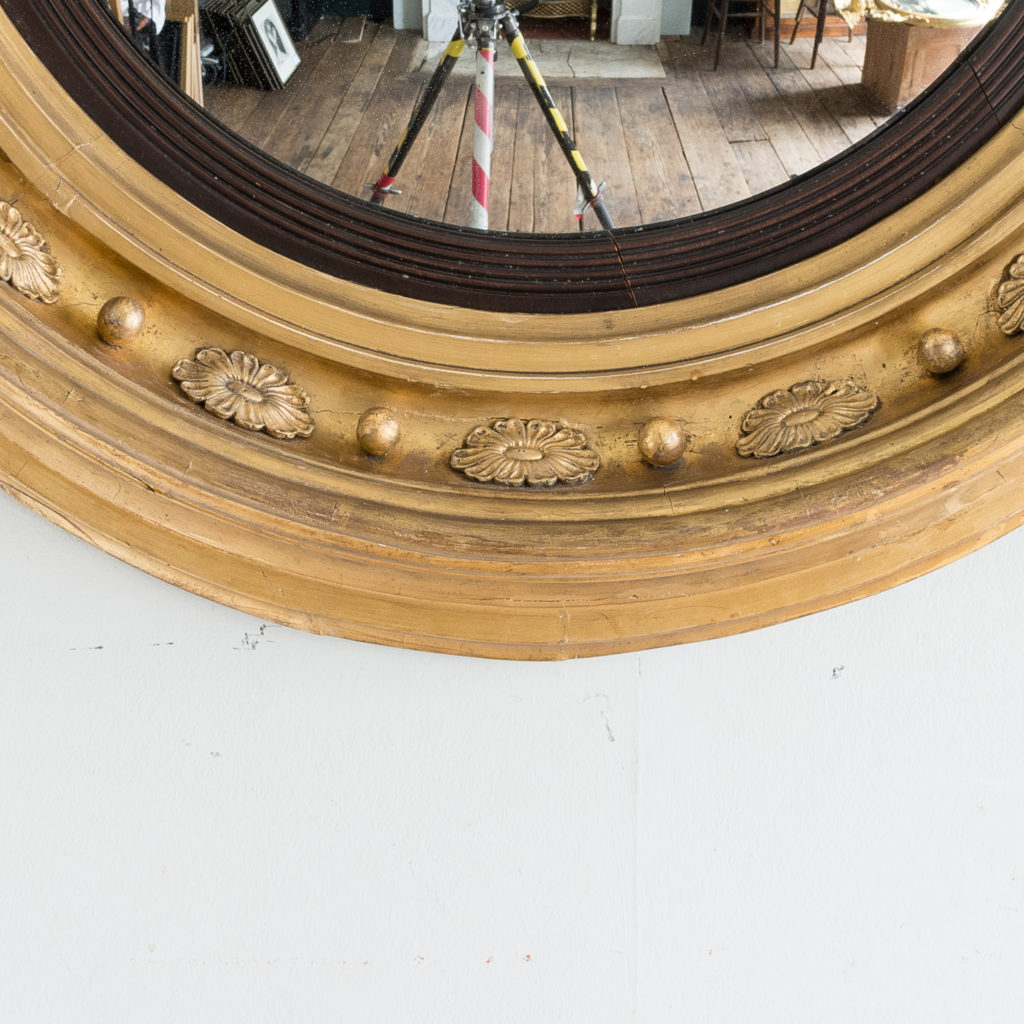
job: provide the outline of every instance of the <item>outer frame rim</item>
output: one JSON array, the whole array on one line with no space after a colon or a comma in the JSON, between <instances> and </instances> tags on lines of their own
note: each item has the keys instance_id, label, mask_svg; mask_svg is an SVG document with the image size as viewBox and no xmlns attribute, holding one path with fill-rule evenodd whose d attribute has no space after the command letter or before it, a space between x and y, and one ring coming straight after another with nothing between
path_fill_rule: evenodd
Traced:
<instances>
[{"instance_id":1,"label":"outer frame rim","mask_svg":"<svg viewBox=\"0 0 1024 1024\"><path fill-rule=\"evenodd\" d=\"M629 650L738 632L849 601L936 567L1019 524L1024 506L1024 445L1019 428L1024 372L1019 344L1000 335L991 311L992 295L1009 262L1024 250L1023 158L1019 120L906 207L825 255L753 282L743 344L758 357L745 364L742 346L679 346L680 338L736 321L736 289L607 315L603 337L585 336L604 316L480 313L474 338L464 337L465 310L390 295L315 273L212 222L119 152L18 47L0 16L0 133L2 195L16 194L67 266L65 300L45 308L0 288L0 483L22 500L91 542L167 580L247 611L314 631L425 649L496 657L562 658ZM299 374L316 391L324 441L299 449L243 434L207 417L175 392L168 370L196 341L251 348ZM599 440L608 463L589 490L513 496L453 477L444 457L469 424L491 415L567 416ZM813 455L760 464L737 462L733 421L769 390L850 373L884 394L883 410L866 428ZM696 394L707 400L686 425L697 441L676 471L641 466L630 434L649 416L677 413ZM135 349L104 350L91 319L109 294L143 295L158 329ZM358 413L385 400L397 405L413 460L369 463L351 445ZM969 342L968 368L940 381L919 370L913 356L921 329L939 325L962 332ZM636 366L634 342L676 351L663 373ZM449 348L467 355L461 365L417 359ZM568 374L556 372L574 340L580 357ZM396 356L395 331L407 347Z\"/></svg>"}]
</instances>

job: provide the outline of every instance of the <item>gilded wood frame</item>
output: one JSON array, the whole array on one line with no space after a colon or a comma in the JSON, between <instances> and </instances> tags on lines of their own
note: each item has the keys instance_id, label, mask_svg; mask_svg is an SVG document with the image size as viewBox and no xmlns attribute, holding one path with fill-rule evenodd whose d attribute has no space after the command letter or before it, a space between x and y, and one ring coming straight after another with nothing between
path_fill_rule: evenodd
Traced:
<instances>
[{"instance_id":1,"label":"gilded wood frame","mask_svg":"<svg viewBox=\"0 0 1024 1024\"><path fill-rule=\"evenodd\" d=\"M201 594L297 627L399 645L499 657L562 658L653 646L745 630L863 596L947 562L1019 524L1022 507L1019 414L1024 376L1014 307L1024 242L1024 74L1024 10L1013 4L967 57L893 127L796 185L720 214L639 231L570 239L475 234L409 220L324 191L234 142L205 156L202 144L218 136L199 111L154 80L132 77L130 58L90 0L68 0L65 19L38 17L41 5L3 0L0 34L0 197L60 265L59 295L49 303L0 283L0 480L16 496L115 555ZM201 350L250 353L308 396L309 436L267 436L274 424L214 416L179 385ZM116 295L141 302L147 325L138 337L116 338L98 316ZM58 82L38 56L58 52L71 28L97 46L90 58L64 61ZM544 486L514 486L521 457L550 470ZM534 422L527 444L479 454ZM935 337L960 353L952 370L936 361Z\"/></svg>"}]
</instances>

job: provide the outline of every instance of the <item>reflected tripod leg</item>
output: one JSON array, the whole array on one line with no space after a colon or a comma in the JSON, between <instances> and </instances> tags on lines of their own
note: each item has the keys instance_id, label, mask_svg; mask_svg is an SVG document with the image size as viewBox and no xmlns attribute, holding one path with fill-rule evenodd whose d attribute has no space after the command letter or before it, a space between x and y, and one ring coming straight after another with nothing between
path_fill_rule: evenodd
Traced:
<instances>
[{"instance_id":1,"label":"reflected tripod leg","mask_svg":"<svg viewBox=\"0 0 1024 1024\"><path fill-rule=\"evenodd\" d=\"M524 37L513 14L507 13L501 20L502 31L565 156L573 170L584 204L576 216L581 217L584 209L591 206L604 229L613 230L614 225L604 205L602 196L589 173L561 114L556 107L544 80L530 54Z\"/></svg>"},{"instance_id":2,"label":"reflected tripod leg","mask_svg":"<svg viewBox=\"0 0 1024 1024\"><path fill-rule=\"evenodd\" d=\"M393 152L384 171L376 183L366 186L373 189L371 203L381 205L389 194L400 192L392 187L400 167L406 158L437 98L444 83L465 47L465 41L457 29L452 38L413 112L405 132Z\"/></svg>"}]
</instances>

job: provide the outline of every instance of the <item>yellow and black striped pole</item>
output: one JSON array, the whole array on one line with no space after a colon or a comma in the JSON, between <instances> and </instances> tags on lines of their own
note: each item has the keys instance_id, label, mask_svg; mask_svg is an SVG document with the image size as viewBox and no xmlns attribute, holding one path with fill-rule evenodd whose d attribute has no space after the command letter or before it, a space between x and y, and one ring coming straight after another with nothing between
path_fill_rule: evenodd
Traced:
<instances>
[{"instance_id":1,"label":"yellow and black striped pole","mask_svg":"<svg viewBox=\"0 0 1024 1024\"><path fill-rule=\"evenodd\" d=\"M393 184L401 166L412 147L444 84L465 46L461 30L456 30L412 114L406 130L394 150L384 171L376 183L366 186L374 190L370 202L380 205L389 194L398 193Z\"/></svg>"},{"instance_id":2,"label":"yellow and black striped pole","mask_svg":"<svg viewBox=\"0 0 1024 1024\"><path fill-rule=\"evenodd\" d=\"M508 11L501 19L502 31L542 111L573 171L583 200L577 215L582 216L583 209L592 208L604 228L611 230L614 225L604 205L600 189L596 186L568 129L566 122L556 106L544 80L532 57L514 14Z\"/></svg>"}]
</instances>

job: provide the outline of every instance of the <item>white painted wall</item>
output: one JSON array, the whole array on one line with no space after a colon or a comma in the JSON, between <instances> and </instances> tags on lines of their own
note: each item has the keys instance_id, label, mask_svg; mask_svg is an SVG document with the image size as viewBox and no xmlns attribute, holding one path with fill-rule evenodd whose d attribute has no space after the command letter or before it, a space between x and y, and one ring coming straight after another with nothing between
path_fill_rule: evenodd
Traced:
<instances>
[{"instance_id":1,"label":"white painted wall","mask_svg":"<svg viewBox=\"0 0 1024 1024\"><path fill-rule=\"evenodd\" d=\"M425 39L434 42L441 42L449 40L458 25L458 0L421 0L422 8L422 31Z\"/></svg>"},{"instance_id":2,"label":"white painted wall","mask_svg":"<svg viewBox=\"0 0 1024 1024\"><path fill-rule=\"evenodd\" d=\"M621 45L652 45L657 43L661 35L662 15L662 0L612 0L610 36L612 42Z\"/></svg>"},{"instance_id":3,"label":"white painted wall","mask_svg":"<svg viewBox=\"0 0 1024 1024\"><path fill-rule=\"evenodd\" d=\"M423 19L423 0L393 0L392 22L395 28L422 31Z\"/></svg>"},{"instance_id":4,"label":"white painted wall","mask_svg":"<svg viewBox=\"0 0 1024 1024\"><path fill-rule=\"evenodd\" d=\"M661 26L660 31L661 35L686 35L691 31L692 0L664 0L661 11Z\"/></svg>"},{"instance_id":5,"label":"white painted wall","mask_svg":"<svg viewBox=\"0 0 1024 1024\"><path fill-rule=\"evenodd\" d=\"M2 681L0 691L0 1021L21 1022L508 1024L867 1024L895 1022L1019 1024L1024 993L1024 640L1018 596L1024 571L1024 531L918 582L847 608L726 641L577 663L530 665L453 659L307 636L212 605L112 561L0 495Z\"/></svg>"}]
</instances>

